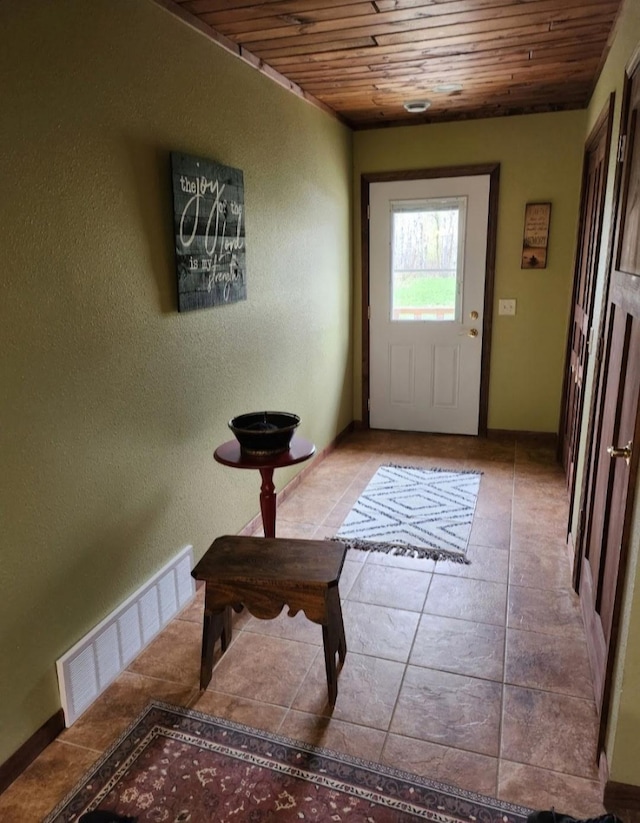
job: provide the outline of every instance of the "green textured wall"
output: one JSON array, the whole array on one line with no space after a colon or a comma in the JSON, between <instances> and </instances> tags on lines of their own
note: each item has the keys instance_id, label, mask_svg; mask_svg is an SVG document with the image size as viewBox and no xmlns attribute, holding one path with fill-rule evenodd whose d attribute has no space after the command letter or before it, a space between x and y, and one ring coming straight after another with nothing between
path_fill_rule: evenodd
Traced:
<instances>
[{"instance_id":1,"label":"green textured wall","mask_svg":"<svg viewBox=\"0 0 640 823\"><path fill-rule=\"evenodd\" d=\"M2 299L0 303L0 508L2 525L0 583L0 764L59 708L54 661L188 542L198 558L216 535L237 531L259 511L255 473L235 472L213 463L213 447L231 436L225 422L237 412L276 407L299 413L302 433L322 448L352 420L351 279L351 133L337 122L274 84L148 0L13 0L0 5L0 74L2 89L0 148ZM244 170L247 239L248 301L179 315L176 310L169 163L171 149L199 155ZM275 474L279 488L294 475L294 470Z\"/></svg>"},{"instance_id":2,"label":"green textured wall","mask_svg":"<svg viewBox=\"0 0 640 823\"><path fill-rule=\"evenodd\" d=\"M354 192L359 192L361 174L367 172L499 162L501 166L494 310L488 420L489 428L547 432L558 431L567 325L571 294L586 112L580 111L363 131L354 133ZM525 203L551 200L552 208L547 269L537 271L520 269ZM360 399L361 326L359 309L360 293L360 247L356 243L355 340L356 387L354 397L354 417L361 418ZM517 298L516 317L497 316L498 298ZM359 196L355 197L354 237L360 237Z\"/></svg>"}]
</instances>

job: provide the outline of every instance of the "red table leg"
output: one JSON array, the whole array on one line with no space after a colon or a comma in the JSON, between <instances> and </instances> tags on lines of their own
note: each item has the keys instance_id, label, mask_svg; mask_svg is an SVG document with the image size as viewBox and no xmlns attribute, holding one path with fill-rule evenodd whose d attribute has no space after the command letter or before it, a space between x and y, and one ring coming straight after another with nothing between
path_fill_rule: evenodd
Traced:
<instances>
[{"instance_id":1,"label":"red table leg","mask_svg":"<svg viewBox=\"0 0 640 823\"><path fill-rule=\"evenodd\" d=\"M273 473L276 468L287 467L300 463L310 458L315 452L315 445L303 438L294 435L288 451L271 454L251 455L242 450L237 440L228 441L217 448L214 453L214 459L224 465L242 469L259 469L262 479L260 494L260 505L265 537L274 538L276 525L276 498L275 487L273 483Z\"/></svg>"},{"instance_id":2,"label":"red table leg","mask_svg":"<svg viewBox=\"0 0 640 823\"><path fill-rule=\"evenodd\" d=\"M264 536L267 538L275 538L276 514L276 500L275 487L272 479L273 477L274 469L269 467L259 468L262 479L260 494L260 504L264 530Z\"/></svg>"}]
</instances>

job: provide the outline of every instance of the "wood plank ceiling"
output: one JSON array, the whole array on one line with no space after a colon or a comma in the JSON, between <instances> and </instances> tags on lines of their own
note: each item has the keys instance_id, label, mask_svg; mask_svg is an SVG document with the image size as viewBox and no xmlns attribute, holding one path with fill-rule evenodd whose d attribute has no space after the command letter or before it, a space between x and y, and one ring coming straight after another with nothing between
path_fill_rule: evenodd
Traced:
<instances>
[{"instance_id":1,"label":"wood plank ceiling","mask_svg":"<svg viewBox=\"0 0 640 823\"><path fill-rule=\"evenodd\" d=\"M354 129L583 108L587 104L607 52L609 38L622 0L370 0L155 0L292 91L333 112ZM425 113L409 114L403 106L407 101L430 101Z\"/></svg>"}]
</instances>

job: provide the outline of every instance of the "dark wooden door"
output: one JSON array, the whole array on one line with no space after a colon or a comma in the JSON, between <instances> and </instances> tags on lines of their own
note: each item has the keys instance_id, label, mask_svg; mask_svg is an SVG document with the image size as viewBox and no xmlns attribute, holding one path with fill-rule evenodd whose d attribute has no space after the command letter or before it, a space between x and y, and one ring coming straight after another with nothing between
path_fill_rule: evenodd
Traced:
<instances>
[{"instance_id":1,"label":"dark wooden door","mask_svg":"<svg viewBox=\"0 0 640 823\"><path fill-rule=\"evenodd\" d=\"M583 170L579 233L576 260L572 306L567 344L561 422L559 437L559 454L565 471L569 496L573 498L583 405L583 384L589 356L590 342L593 338L592 321L597 270L600 252L613 114L613 95L600 116L586 143Z\"/></svg>"},{"instance_id":2,"label":"dark wooden door","mask_svg":"<svg viewBox=\"0 0 640 823\"><path fill-rule=\"evenodd\" d=\"M619 172L621 181L617 206L614 248L604 327L602 364L596 397L594 435L589 461L589 480L586 491L587 509L586 527L581 547L580 593L594 682L596 702L601 714L601 745L605 731L629 535L640 444L640 235L638 229L640 201L640 130L636 128L640 99L640 75L636 61L628 75L625 92Z\"/></svg>"}]
</instances>

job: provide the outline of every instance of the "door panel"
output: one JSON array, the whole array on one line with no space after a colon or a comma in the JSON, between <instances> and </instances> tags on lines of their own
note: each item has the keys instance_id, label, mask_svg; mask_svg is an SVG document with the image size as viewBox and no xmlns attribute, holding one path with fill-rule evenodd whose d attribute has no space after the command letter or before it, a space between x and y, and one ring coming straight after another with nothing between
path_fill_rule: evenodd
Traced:
<instances>
[{"instance_id":1,"label":"door panel","mask_svg":"<svg viewBox=\"0 0 640 823\"><path fill-rule=\"evenodd\" d=\"M410 346L391 345L390 350L390 365L389 374L390 396L392 403L412 405L415 401L414 382L414 348Z\"/></svg>"},{"instance_id":2,"label":"door panel","mask_svg":"<svg viewBox=\"0 0 640 823\"><path fill-rule=\"evenodd\" d=\"M460 346L433 346L433 383L432 394L434 407L440 409L458 409L459 401L460 370L459 366L460 358Z\"/></svg>"},{"instance_id":3,"label":"door panel","mask_svg":"<svg viewBox=\"0 0 640 823\"><path fill-rule=\"evenodd\" d=\"M632 83L629 104L629 118L627 126L625 141L625 175L624 190L622 202L622 228L620 242L618 246L617 267L622 272L636 275L640 273L640 130L637 126L637 113L640 103L640 89L637 83Z\"/></svg>"},{"instance_id":4,"label":"door panel","mask_svg":"<svg viewBox=\"0 0 640 823\"><path fill-rule=\"evenodd\" d=\"M580 572L579 590L587 634L587 642L594 683L596 703L601 715L600 746L604 742L621 603L640 445L640 283L620 267L633 268L640 257L640 240L635 223L627 217L635 211L635 192L640 192L640 166L636 142L628 137L623 167L618 169L616 220L614 246L616 253L610 276L603 336L603 355L594 408L594 422L592 446L587 458L587 474L585 527L579 541ZM627 78L621 131L623 138L633 126L640 101L640 75L635 69Z\"/></svg>"},{"instance_id":5,"label":"door panel","mask_svg":"<svg viewBox=\"0 0 640 823\"><path fill-rule=\"evenodd\" d=\"M612 123L613 95L599 118L586 144L584 162L579 235L574 278L575 282L566 357L559 447L559 451L566 477L569 496L573 498L583 406L584 379L588 365L590 339L593 335L592 323L596 277L599 262Z\"/></svg>"},{"instance_id":6,"label":"door panel","mask_svg":"<svg viewBox=\"0 0 640 823\"><path fill-rule=\"evenodd\" d=\"M491 178L489 174L421 180L406 180L371 184L370 198L369 268L370 280L370 426L377 428L470 434L478 434L480 400L485 277L487 262L487 237ZM458 222L448 219L455 212Z\"/></svg>"},{"instance_id":7,"label":"door panel","mask_svg":"<svg viewBox=\"0 0 640 823\"><path fill-rule=\"evenodd\" d=\"M608 654L615 622L615 608L621 554L623 547L632 466L623 458L614 458L607 452L610 447L622 448L634 440L640 393L640 359L629 352L640 352L640 312L636 315L622 304L611 303L608 321L609 350L604 362L604 376L600 430L593 496L593 509L583 563L580 593L587 634L597 705L602 704L607 674Z\"/></svg>"}]
</instances>

